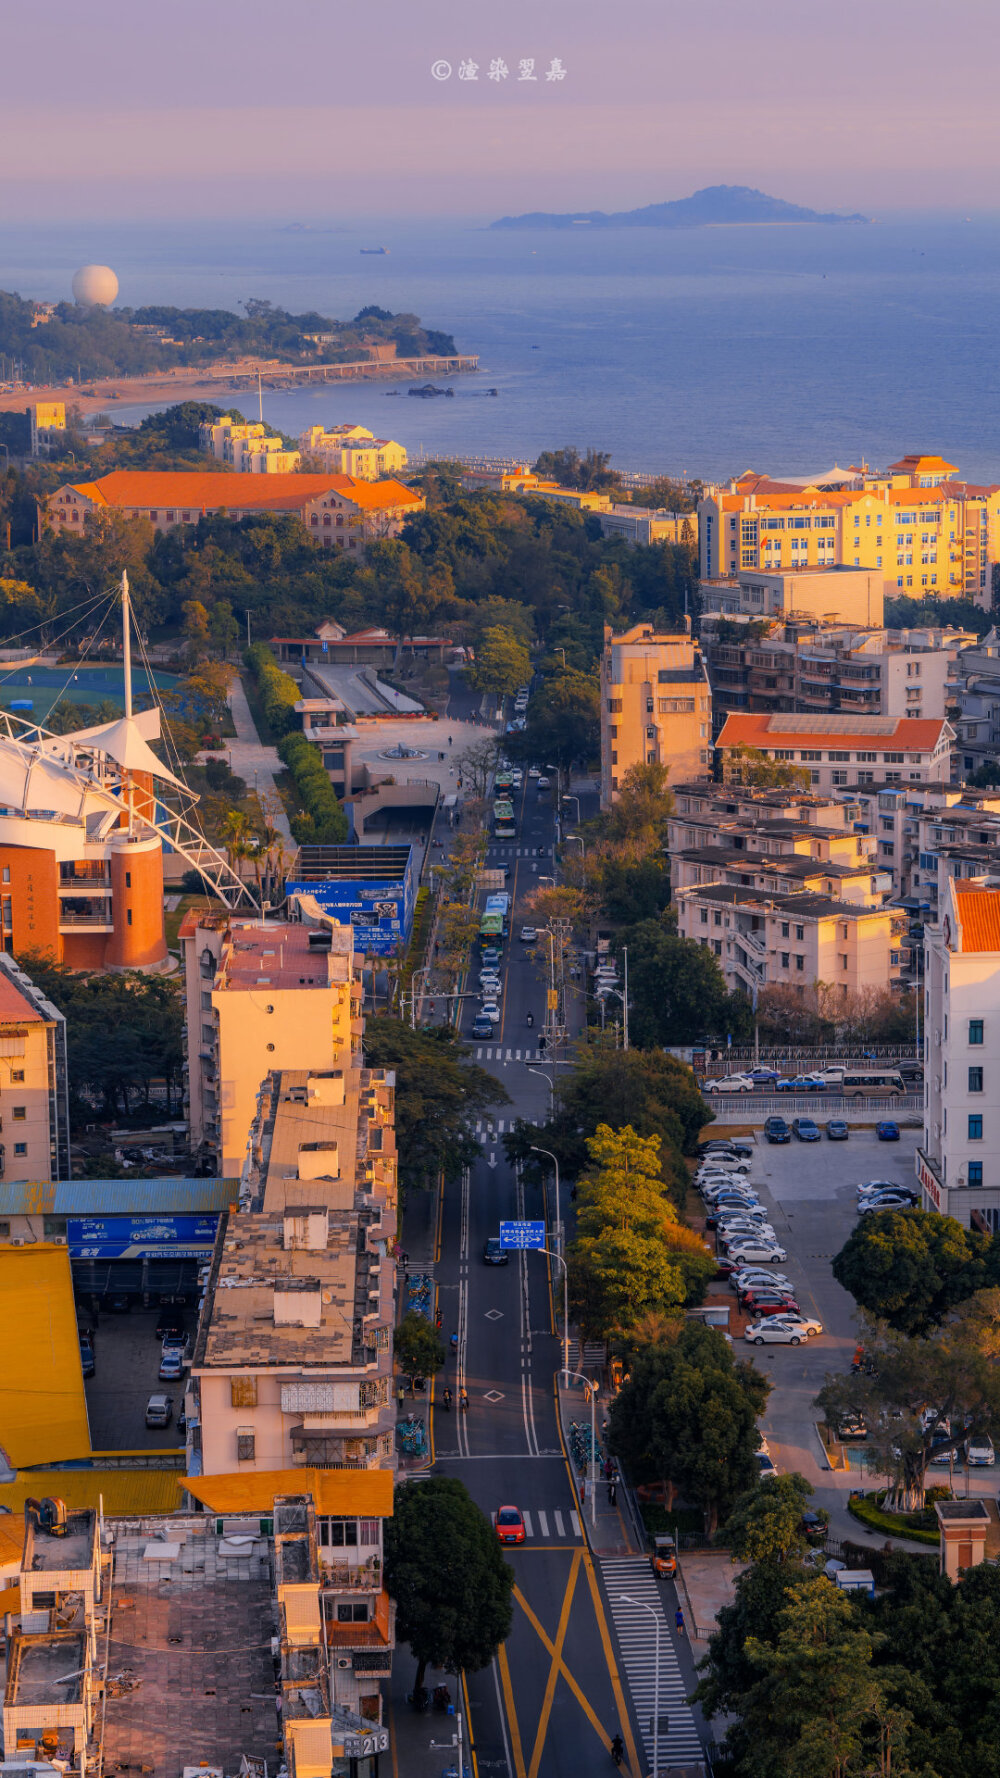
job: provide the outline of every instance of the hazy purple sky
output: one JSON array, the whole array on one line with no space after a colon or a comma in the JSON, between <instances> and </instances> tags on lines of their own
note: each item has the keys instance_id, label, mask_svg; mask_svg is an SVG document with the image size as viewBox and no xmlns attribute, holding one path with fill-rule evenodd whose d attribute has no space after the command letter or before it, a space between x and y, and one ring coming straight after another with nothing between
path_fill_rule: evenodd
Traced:
<instances>
[{"instance_id":1,"label":"hazy purple sky","mask_svg":"<svg viewBox=\"0 0 1000 1778\"><path fill-rule=\"evenodd\" d=\"M351 0L14 0L0 0L0 35L5 72L0 217L281 215L308 216L492 215L525 208L632 207L716 182L752 184L808 205L865 210L997 207L1000 112L996 87L1000 29L998 0L756 0L506 0ZM502 83L486 78L491 59L502 58L511 72ZM463 58L480 65L477 83L456 78ZM517 81L519 62L533 57L537 82ZM544 79L553 57L568 71L562 82ZM451 78L434 80L431 65L451 63Z\"/></svg>"}]
</instances>

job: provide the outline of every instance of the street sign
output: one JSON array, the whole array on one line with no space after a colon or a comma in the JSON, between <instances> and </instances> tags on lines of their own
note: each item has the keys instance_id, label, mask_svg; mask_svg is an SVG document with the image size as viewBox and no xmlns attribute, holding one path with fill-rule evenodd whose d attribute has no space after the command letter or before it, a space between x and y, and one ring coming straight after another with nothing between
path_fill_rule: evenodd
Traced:
<instances>
[{"instance_id":1,"label":"street sign","mask_svg":"<svg viewBox=\"0 0 1000 1778\"><path fill-rule=\"evenodd\" d=\"M500 1246L519 1249L542 1249L545 1245L545 1224L541 1221L501 1221L500 1226Z\"/></svg>"},{"instance_id":2,"label":"street sign","mask_svg":"<svg viewBox=\"0 0 1000 1778\"><path fill-rule=\"evenodd\" d=\"M547 990L547 1006L549 1010L556 1010L558 1003L558 995L555 989L551 988Z\"/></svg>"}]
</instances>

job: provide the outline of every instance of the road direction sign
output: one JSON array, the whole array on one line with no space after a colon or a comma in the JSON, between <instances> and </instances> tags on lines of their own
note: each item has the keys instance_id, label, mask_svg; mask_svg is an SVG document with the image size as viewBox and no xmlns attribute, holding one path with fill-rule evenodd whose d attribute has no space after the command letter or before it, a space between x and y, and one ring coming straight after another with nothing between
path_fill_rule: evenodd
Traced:
<instances>
[{"instance_id":1,"label":"road direction sign","mask_svg":"<svg viewBox=\"0 0 1000 1778\"><path fill-rule=\"evenodd\" d=\"M542 1249L545 1245L545 1224L541 1221L501 1221L500 1226L500 1247L522 1249Z\"/></svg>"}]
</instances>

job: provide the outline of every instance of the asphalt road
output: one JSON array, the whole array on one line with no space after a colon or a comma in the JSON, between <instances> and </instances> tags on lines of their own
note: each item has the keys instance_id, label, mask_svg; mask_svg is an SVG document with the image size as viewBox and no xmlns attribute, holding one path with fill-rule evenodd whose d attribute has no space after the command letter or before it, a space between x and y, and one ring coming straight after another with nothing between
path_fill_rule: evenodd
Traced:
<instances>
[{"instance_id":1,"label":"asphalt road","mask_svg":"<svg viewBox=\"0 0 1000 1778\"><path fill-rule=\"evenodd\" d=\"M555 1222L552 1186L523 1186L506 1161L501 1137L516 1116L539 1118L546 1112L551 1076L567 1064L566 1044L557 1056L535 1059L545 1006L547 950L520 944L517 934L528 913L525 900L552 871L555 813L551 799L526 773L518 808L518 839L490 847L487 864L508 866L513 906L503 968L501 1020L493 1040L473 1040L480 1064L501 1080L512 1101L483 1122L484 1156L461 1183L445 1191L435 1269L450 1361L436 1381L432 1421L435 1472L459 1476L486 1513L512 1502L525 1514L526 1542L506 1552L515 1572L513 1632L491 1665L467 1681L478 1772L525 1778L578 1778L583 1773L613 1771L609 1742L620 1730L627 1745L626 1769L638 1778L646 1767L601 1573L588 1549L559 1425L555 1389L562 1351L554 1333L551 1291L562 1273L540 1252L513 1255L505 1267L486 1266L482 1246L503 1219L525 1216ZM567 1015L572 1032L583 1024L582 986L567 982ZM469 1411L445 1413L440 1404L444 1385L468 1391ZM478 1005L475 959L460 1023L468 1034ZM663 1601L672 1617L673 1595Z\"/></svg>"}]
</instances>

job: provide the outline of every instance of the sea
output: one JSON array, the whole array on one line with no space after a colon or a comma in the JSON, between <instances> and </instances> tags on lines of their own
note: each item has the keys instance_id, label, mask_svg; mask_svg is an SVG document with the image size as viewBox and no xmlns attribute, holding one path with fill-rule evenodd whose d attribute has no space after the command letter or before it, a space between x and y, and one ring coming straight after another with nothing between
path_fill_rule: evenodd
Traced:
<instances>
[{"instance_id":1,"label":"sea","mask_svg":"<svg viewBox=\"0 0 1000 1778\"><path fill-rule=\"evenodd\" d=\"M492 232L480 221L400 221L303 226L260 220L188 224L26 224L0 226L0 287L47 300L68 298L72 271L83 262L109 263L119 275L121 303L236 308L250 297L346 319L368 304L418 314L426 325L453 333L459 351L480 355L480 373L454 379L454 399L412 400L403 386L367 383L264 393L264 420L293 435L309 424L354 421L402 441L412 453L531 459L542 449L570 446L606 451L622 470L719 480L747 469L802 476L864 460L879 467L908 451L941 452L971 481L1000 481L998 405L1000 322L1000 217L907 216L862 225ZM121 403L115 417L136 419L149 408ZM383 257L361 253L374 245L389 249Z\"/></svg>"}]
</instances>

